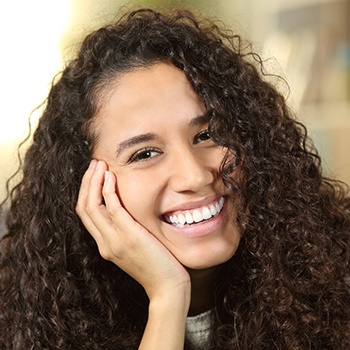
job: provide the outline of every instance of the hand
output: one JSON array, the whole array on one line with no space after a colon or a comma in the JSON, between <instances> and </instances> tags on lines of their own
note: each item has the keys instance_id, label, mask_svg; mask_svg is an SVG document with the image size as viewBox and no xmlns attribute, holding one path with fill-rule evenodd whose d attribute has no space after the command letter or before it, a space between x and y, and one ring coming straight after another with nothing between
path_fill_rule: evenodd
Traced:
<instances>
[{"instance_id":1,"label":"hand","mask_svg":"<svg viewBox=\"0 0 350 350\"><path fill-rule=\"evenodd\" d=\"M168 298L175 293L182 296L189 296L190 280L188 273L185 269L158 239L132 218L128 212L122 206L116 192L116 176L108 170L107 164L103 161L92 161L82 180L76 210L83 223L95 240L102 257L114 263L136 280L143 286L150 299L157 299L157 296Z\"/></svg>"}]
</instances>

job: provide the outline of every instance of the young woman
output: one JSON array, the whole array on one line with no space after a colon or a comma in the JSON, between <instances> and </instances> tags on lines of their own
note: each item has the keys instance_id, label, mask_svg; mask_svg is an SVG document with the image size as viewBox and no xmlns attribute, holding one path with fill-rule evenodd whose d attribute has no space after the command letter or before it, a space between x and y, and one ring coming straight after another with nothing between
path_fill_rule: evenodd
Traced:
<instances>
[{"instance_id":1,"label":"young woman","mask_svg":"<svg viewBox=\"0 0 350 350\"><path fill-rule=\"evenodd\" d=\"M197 19L189 12L160 13L145 9L123 16L118 22L95 31L84 40L76 59L69 63L52 87L46 106L23 164L23 178L10 194L6 233L1 244L0 285L0 349L348 349L350 345L349 242L350 226L349 200L343 187L322 177L319 157L308 145L304 127L293 120L283 97L262 75L256 55L245 51L241 38L219 28L213 22Z\"/></svg>"}]
</instances>

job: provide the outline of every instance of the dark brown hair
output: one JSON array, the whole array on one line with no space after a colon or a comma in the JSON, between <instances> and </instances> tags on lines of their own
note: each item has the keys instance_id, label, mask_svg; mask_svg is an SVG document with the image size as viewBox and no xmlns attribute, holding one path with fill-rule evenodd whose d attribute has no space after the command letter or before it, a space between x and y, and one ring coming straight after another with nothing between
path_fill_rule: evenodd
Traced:
<instances>
[{"instance_id":1,"label":"dark brown hair","mask_svg":"<svg viewBox=\"0 0 350 350\"><path fill-rule=\"evenodd\" d=\"M349 275L349 235L350 231L349 202L341 185L322 177L319 156L308 144L305 128L293 119L282 95L263 77L260 59L240 38L210 21L197 19L187 11L175 11L163 14L147 9L128 13L115 23L97 30L86 37L76 58L69 63L52 87L42 116L24 160L22 181L12 190L7 220L7 231L1 243L0 284L0 349L137 349L147 320L148 301L142 287L115 265L102 259L95 243L78 218L75 209L81 179L89 163L94 145L91 123L103 99L103 91L118 74L162 61L170 62L184 72L196 93L202 98L210 115L210 126L213 139L230 150L222 168L224 182L233 195L240 198L239 219L244 231L238 252L227 264L215 291L217 319L212 348L223 349L348 349L350 345L350 293L346 280ZM232 175L237 169L238 164L242 170L245 181L235 182Z\"/></svg>"}]
</instances>

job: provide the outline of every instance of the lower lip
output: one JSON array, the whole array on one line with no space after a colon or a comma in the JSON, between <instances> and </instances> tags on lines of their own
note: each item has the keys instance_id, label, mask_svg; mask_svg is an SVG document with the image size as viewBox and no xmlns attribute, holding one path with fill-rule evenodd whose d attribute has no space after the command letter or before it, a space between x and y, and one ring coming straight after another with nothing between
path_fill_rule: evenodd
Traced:
<instances>
[{"instance_id":1,"label":"lower lip","mask_svg":"<svg viewBox=\"0 0 350 350\"><path fill-rule=\"evenodd\" d=\"M224 205L220 213L216 216L208 220L195 224L190 225L186 225L181 228L174 225L169 224L165 222L163 223L173 231L180 235L192 237L200 237L212 234L215 231L221 227L225 221L226 215L226 199Z\"/></svg>"}]
</instances>

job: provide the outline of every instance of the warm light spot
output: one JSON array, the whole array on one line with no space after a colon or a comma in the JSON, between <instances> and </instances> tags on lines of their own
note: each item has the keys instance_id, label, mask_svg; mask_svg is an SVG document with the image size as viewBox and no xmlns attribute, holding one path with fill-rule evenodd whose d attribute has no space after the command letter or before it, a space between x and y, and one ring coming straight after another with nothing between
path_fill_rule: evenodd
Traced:
<instances>
[{"instance_id":1,"label":"warm light spot","mask_svg":"<svg viewBox=\"0 0 350 350\"><path fill-rule=\"evenodd\" d=\"M60 40L63 32L67 25L70 13L71 0L33 0L31 1L1 1L0 6L0 34L1 52L0 56L1 80L0 149L0 166L2 174L2 180L11 174L14 161L14 156L17 144L27 134L27 121L32 110L38 106L46 97L52 78L61 69Z\"/></svg>"},{"instance_id":2,"label":"warm light spot","mask_svg":"<svg viewBox=\"0 0 350 350\"><path fill-rule=\"evenodd\" d=\"M61 59L59 49L60 36L66 25L69 14L69 7L70 1L65 0L48 1L44 0L20 1L3 1L0 5L1 58L1 83L2 87L1 120L2 125L0 132L1 143L13 141L21 137L27 125L26 121L30 113L45 97L52 77L60 68Z\"/></svg>"}]
</instances>

